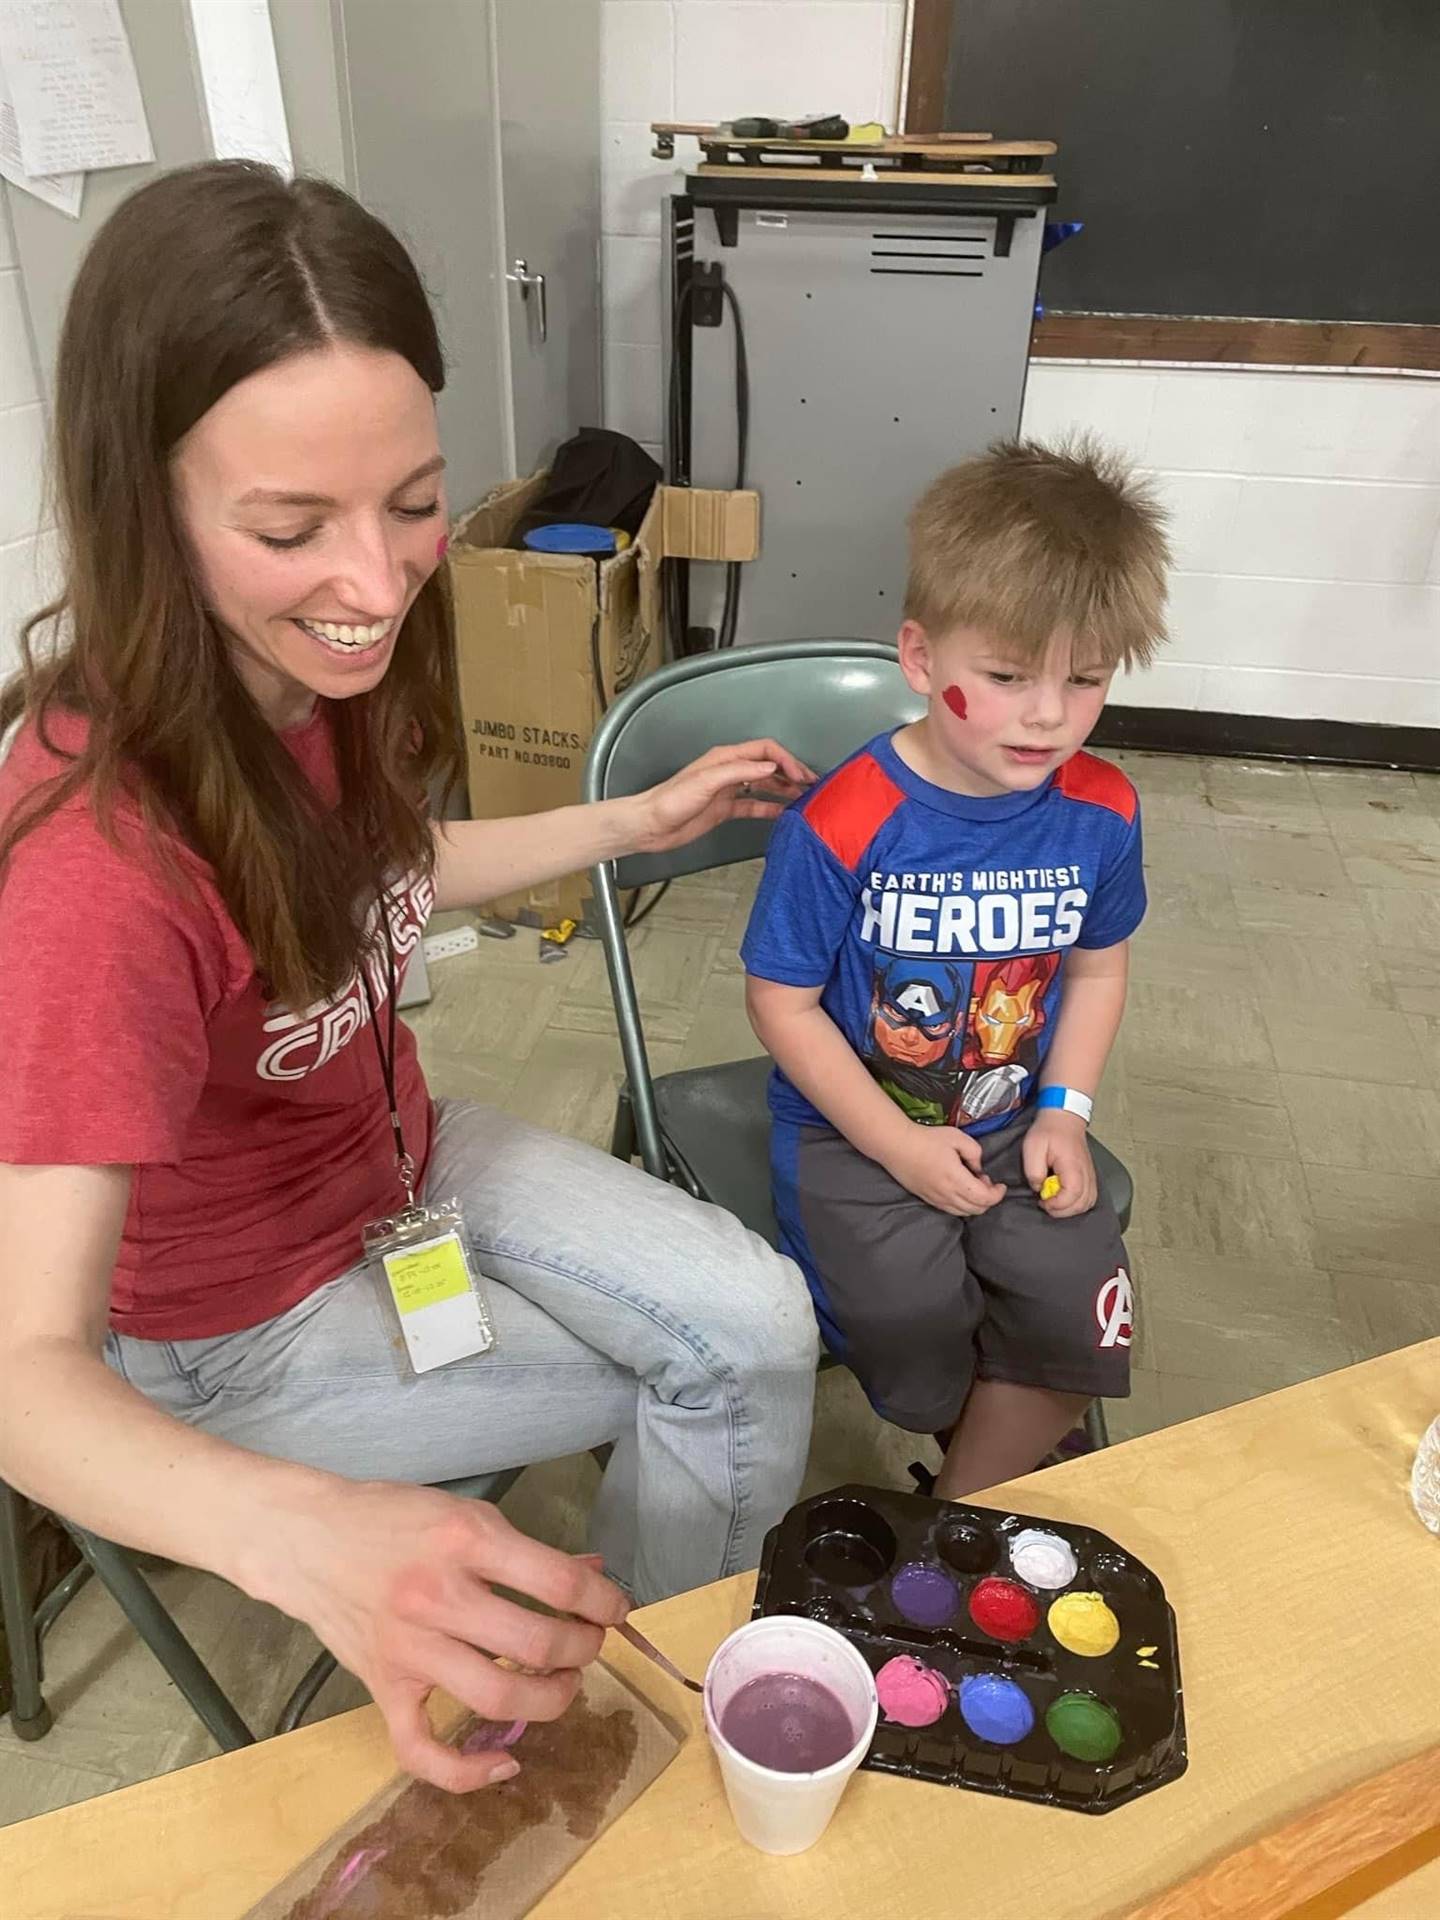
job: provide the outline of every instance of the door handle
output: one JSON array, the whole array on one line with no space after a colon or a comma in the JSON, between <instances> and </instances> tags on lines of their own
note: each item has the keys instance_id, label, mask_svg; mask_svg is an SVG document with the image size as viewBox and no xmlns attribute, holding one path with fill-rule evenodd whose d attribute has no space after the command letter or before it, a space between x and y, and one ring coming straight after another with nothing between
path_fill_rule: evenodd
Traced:
<instances>
[{"instance_id":1,"label":"door handle","mask_svg":"<svg viewBox=\"0 0 1440 1920\"><path fill-rule=\"evenodd\" d=\"M540 343L544 344L547 337L547 311L546 278L543 272L530 273L525 257L516 257L505 276L507 280L519 286L522 298L527 304L532 287L536 292Z\"/></svg>"}]
</instances>

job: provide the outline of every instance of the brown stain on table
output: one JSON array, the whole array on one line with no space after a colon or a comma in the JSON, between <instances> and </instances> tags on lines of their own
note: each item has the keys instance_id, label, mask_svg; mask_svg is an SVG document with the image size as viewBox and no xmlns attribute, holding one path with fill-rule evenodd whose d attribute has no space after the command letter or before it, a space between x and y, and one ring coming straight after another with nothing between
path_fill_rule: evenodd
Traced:
<instances>
[{"instance_id":1,"label":"brown stain on table","mask_svg":"<svg viewBox=\"0 0 1440 1920\"><path fill-rule=\"evenodd\" d=\"M531 1723L518 1754L523 1771L503 1785L458 1795L415 1781L387 1811L345 1841L326 1864L316 1887L289 1907L284 1920L450 1920L466 1911L481 1893L485 1876L524 1835L546 1826L559 1814L570 1836L586 1841L596 1834L637 1750L638 1732L634 1711L624 1705L597 1712L581 1696L558 1722ZM368 1848L384 1854L337 1897L336 1882L349 1860Z\"/></svg>"}]
</instances>

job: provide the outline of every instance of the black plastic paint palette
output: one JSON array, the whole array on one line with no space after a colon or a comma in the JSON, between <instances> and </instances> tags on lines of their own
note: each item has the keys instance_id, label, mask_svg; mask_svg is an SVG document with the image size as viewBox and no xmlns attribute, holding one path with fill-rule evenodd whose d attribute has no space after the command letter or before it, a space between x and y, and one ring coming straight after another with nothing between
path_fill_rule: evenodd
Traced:
<instances>
[{"instance_id":1,"label":"black plastic paint palette","mask_svg":"<svg viewBox=\"0 0 1440 1920\"><path fill-rule=\"evenodd\" d=\"M766 1538L753 1615L798 1614L833 1626L858 1648L876 1674L883 1709L865 1768L1101 1814L1177 1778L1186 1770L1187 1755L1175 1618L1156 1574L1112 1539L1094 1529L852 1484L796 1505Z\"/></svg>"}]
</instances>

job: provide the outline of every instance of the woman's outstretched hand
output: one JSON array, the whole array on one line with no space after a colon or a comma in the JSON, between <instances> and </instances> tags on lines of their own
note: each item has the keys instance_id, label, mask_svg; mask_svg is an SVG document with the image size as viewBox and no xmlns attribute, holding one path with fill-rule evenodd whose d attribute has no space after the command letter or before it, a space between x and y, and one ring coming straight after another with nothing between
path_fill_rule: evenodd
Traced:
<instances>
[{"instance_id":1,"label":"woman's outstretched hand","mask_svg":"<svg viewBox=\"0 0 1440 1920\"><path fill-rule=\"evenodd\" d=\"M425 1487L329 1481L323 1510L306 1513L293 1533L267 1542L265 1572L245 1584L311 1627L344 1667L364 1682L385 1719L396 1756L404 1770L449 1791L469 1791L512 1776L524 1750L460 1753L434 1737L425 1706L437 1686L488 1721L549 1720L560 1717L578 1692L581 1670L598 1656L606 1629L626 1619L630 1601L589 1556L572 1556L530 1539L512 1526L494 1506ZM542 1602L556 1614L533 1611L491 1590L493 1582Z\"/></svg>"},{"instance_id":2,"label":"woman's outstretched hand","mask_svg":"<svg viewBox=\"0 0 1440 1920\"><path fill-rule=\"evenodd\" d=\"M640 826L635 852L656 852L683 846L729 820L772 818L814 783L816 774L774 740L762 739L713 748L666 781L637 797Z\"/></svg>"}]
</instances>

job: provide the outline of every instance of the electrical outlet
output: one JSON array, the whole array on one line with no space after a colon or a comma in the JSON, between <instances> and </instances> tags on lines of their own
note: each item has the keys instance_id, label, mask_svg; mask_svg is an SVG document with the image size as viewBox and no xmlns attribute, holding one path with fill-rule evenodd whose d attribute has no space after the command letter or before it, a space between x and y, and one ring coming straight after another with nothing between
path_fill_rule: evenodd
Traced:
<instances>
[{"instance_id":1,"label":"electrical outlet","mask_svg":"<svg viewBox=\"0 0 1440 1920\"><path fill-rule=\"evenodd\" d=\"M423 949L427 964L433 964L441 960L476 950L479 944L479 936L474 926L462 926L457 928L433 934L423 940Z\"/></svg>"}]
</instances>

